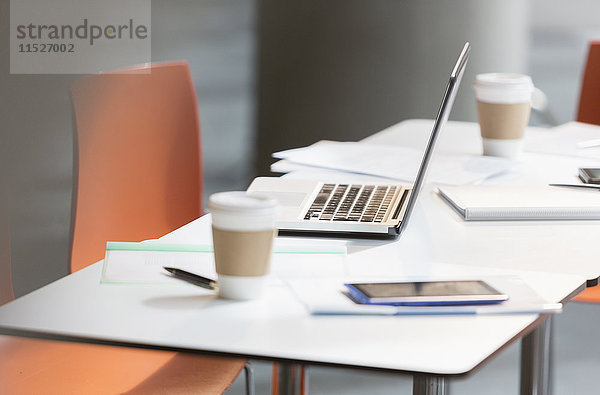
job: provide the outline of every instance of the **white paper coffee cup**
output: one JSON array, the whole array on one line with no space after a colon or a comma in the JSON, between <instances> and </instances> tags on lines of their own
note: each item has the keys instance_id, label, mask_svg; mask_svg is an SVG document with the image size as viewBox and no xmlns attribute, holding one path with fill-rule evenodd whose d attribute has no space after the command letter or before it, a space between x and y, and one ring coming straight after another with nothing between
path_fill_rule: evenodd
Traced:
<instances>
[{"instance_id":1,"label":"white paper coffee cup","mask_svg":"<svg viewBox=\"0 0 600 395\"><path fill-rule=\"evenodd\" d=\"M245 192L239 191L215 193L209 197L208 208L212 215L212 225L215 256L215 266L218 277L219 296L230 299L245 300L259 298L264 289L266 277L269 272L273 240L276 233L275 222L278 211L277 201L264 196L256 195L249 195Z\"/></svg>"},{"instance_id":2,"label":"white paper coffee cup","mask_svg":"<svg viewBox=\"0 0 600 395\"><path fill-rule=\"evenodd\" d=\"M484 155L501 157L510 158L515 158L519 156L522 151L523 145L523 139L501 139L483 138L482 141Z\"/></svg>"},{"instance_id":3,"label":"white paper coffee cup","mask_svg":"<svg viewBox=\"0 0 600 395\"><path fill-rule=\"evenodd\" d=\"M477 99L478 117L483 143L483 151L485 155L512 157L518 156L522 150L522 141L529 119L531 107L531 100L534 88L531 78L527 75L508 73L489 73L477 75L474 87Z\"/></svg>"}]
</instances>

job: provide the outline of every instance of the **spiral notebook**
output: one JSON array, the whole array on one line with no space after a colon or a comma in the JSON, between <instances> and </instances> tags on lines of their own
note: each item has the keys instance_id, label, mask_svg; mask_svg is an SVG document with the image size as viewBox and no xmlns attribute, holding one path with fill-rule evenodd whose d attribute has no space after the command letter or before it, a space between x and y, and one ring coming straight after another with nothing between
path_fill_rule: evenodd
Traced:
<instances>
[{"instance_id":1,"label":"spiral notebook","mask_svg":"<svg viewBox=\"0 0 600 395\"><path fill-rule=\"evenodd\" d=\"M589 220L600 219L600 192L596 190L578 190L546 186L514 187L490 186L468 186L454 187L439 187L439 195L467 221L502 220Z\"/></svg>"}]
</instances>

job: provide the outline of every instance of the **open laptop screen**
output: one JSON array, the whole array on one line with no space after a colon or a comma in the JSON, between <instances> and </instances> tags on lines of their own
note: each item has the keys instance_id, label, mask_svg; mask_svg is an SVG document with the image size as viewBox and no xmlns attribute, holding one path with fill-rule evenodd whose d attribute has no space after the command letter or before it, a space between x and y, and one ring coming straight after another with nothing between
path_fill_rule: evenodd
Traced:
<instances>
[{"instance_id":1,"label":"open laptop screen","mask_svg":"<svg viewBox=\"0 0 600 395\"><path fill-rule=\"evenodd\" d=\"M451 74L431 133L417 174L404 216L399 225L398 232L406 228L407 223L416 203L419 194L422 188L434 147L440 132L447 120L451 111L458 88L460 84L469 55L470 51L470 43L466 42L459 56Z\"/></svg>"}]
</instances>

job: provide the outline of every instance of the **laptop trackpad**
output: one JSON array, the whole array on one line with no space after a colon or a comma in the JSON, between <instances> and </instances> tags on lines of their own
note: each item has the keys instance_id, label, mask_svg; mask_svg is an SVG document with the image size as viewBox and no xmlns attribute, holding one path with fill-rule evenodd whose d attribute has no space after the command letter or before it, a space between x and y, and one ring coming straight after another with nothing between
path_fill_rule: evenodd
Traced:
<instances>
[{"instance_id":1,"label":"laptop trackpad","mask_svg":"<svg viewBox=\"0 0 600 395\"><path fill-rule=\"evenodd\" d=\"M254 193L266 195L277 200L280 205L285 207L286 206L297 207L301 206L303 202L307 195L307 193L299 192L288 192L266 191L251 191Z\"/></svg>"}]
</instances>

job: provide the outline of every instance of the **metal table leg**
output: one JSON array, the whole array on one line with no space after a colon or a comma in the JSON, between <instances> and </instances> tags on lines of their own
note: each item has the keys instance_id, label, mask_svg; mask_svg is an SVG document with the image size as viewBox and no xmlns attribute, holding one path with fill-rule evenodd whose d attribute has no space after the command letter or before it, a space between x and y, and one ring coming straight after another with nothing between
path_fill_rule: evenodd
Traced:
<instances>
[{"instance_id":1,"label":"metal table leg","mask_svg":"<svg viewBox=\"0 0 600 395\"><path fill-rule=\"evenodd\" d=\"M245 382L246 391L246 395L255 395L255 385L254 372L252 366L250 362L247 362L244 368L246 381Z\"/></svg>"},{"instance_id":2,"label":"metal table leg","mask_svg":"<svg viewBox=\"0 0 600 395\"><path fill-rule=\"evenodd\" d=\"M552 317L548 316L546 320L532 332L527 335L522 339L521 350L521 380L520 395L551 395L552 362L552 335Z\"/></svg>"},{"instance_id":3,"label":"metal table leg","mask_svg":"<svg viewBox=\"0 0 600 395\"><path fill-rule=\"evenodd\" d=\"M447 395L449 392L449 388L447 384L446 380L443 376L423 375L413 375L413 395Z\"/></svg>"},{"instance_id":4,"label":"metal table leg","mask_svg":"<svg viewBox=\"0 0 600 395\"><path fill-rule=\"evenodd\" d=\"M272 392L281 395L304 395L308 394L308 366L286 362L279 362L277 370L278 381L277 386Z\"/></svg>"}]
</instances>

